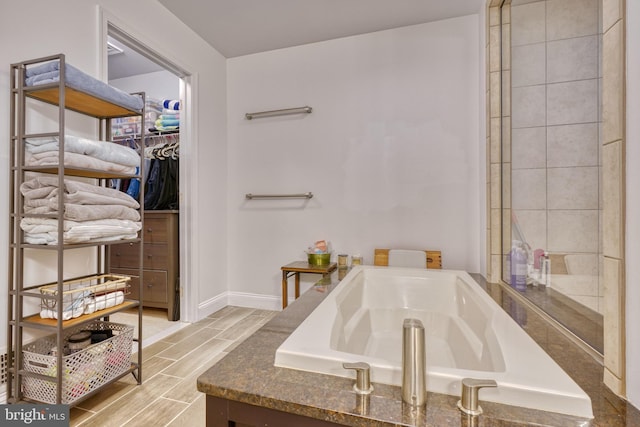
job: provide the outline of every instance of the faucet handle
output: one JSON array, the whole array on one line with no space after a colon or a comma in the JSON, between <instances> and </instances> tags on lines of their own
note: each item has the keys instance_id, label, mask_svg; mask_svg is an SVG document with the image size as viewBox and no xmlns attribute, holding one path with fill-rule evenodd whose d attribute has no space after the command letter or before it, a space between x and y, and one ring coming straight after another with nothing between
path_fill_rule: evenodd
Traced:
<instances>
[{"instance_id":1,"label":"faucet handle","mask_svg":"<svg viewBox=\"0 0 640 427\"><path fill-rule=\"evenodd\" d=\"M363 362L357 362L353 363L343 363L343 369L352 369L356 371L356 381L353 387L354 391L358 394L369 394L373 391L373 387L370 381L370 364Z\"/></svg>"},{"instance_id":2,"label":"faucet handle","mask_svg":"<svg viewBox=\"0 0 640 427\"><path fill-rule=\"evenodd\" d=\"M461 398L457 403L458 408L464 413L470 415L479 415L483 412L480 406L478 397L480 388L489 387L497 387L497 383L493 380L487 379L481 379L465 378L461 381L462 385Z\"/></svg>"}]
</instances>

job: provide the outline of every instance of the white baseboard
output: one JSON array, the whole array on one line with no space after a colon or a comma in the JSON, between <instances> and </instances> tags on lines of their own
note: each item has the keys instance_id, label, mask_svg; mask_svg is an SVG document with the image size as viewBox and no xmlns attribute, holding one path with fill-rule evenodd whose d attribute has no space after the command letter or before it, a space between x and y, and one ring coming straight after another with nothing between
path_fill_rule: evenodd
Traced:
<instances>
[{"instance_id":1,"label":"white baseboard","mask_svg":"<svg viewBox=\"0 0 640 427\"><path fill-rule=\"evenodd\" d=\"M238 292L231 292L227 291L218 295L215 297L198 305L198 319L202 319L212 314L228 305L260 309L277 311L281 310L281 301L280 297L268 295Z\"/></svg>"},{"instance_id":2,"label":"white baseboard","mask_svg":"<svg viewBox=\"0 0 640 427\"><path fill-rule=\"evenodd\" d=\"M197 319L195 320L203 319L228 305L228 297L229 291L220 294L210 299L199 304L197 310L198 310Z\"/></svg>"},{"instance_id":3,"label":"white baseboard","mask_svg":"<svg viewBox=\"0 0 640 427\"><path fill-rule=\"evenodd\" d=\"M243 307L277 311L281 310L281 301L280 297L273 296L269 295L238 292L229 292L228 297L228 305Z\"/></svg>"}]
</instances>

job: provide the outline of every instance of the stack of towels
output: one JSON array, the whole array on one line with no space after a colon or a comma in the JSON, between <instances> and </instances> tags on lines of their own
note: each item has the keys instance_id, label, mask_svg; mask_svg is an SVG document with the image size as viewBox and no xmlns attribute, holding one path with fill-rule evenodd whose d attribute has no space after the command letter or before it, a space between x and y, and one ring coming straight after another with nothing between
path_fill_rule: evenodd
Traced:
<instances>
[{"instance_id":1,"label":"stack of towels","mask_svg":"<svg viewBox=\"0 0 640 427\"><path fill-rule=\"evenodd\" d=\"M59 221L50 214L63 215L63 243L67 244L134 239L138 237L138 233L141 228L139 203L130 196L117 190L68 179L64 180L62 189L58 188L58 178L53 176L40 176L21 183L20 190L24 198L24 212L28 214L47 215L45 216L27 216L22 219L20 225L24 233L25 243L54 245L58 243L58 229ZM63 197L63 213L59 212L59 197Z\"/></svg>"},{"instance_id":2,"label":"stack of towels","mask_svg":"<svg viewBox=\"0 0 640 427\"><path fill-rule=\"evenodd\" d=\"M79 167L134 175L136 171L136 167L140 165L140 156L134 149L117 144L113 144L108 142L78 137L71 135L66 135L64 139L64 163L66 167ZM47 137L27 138L25 146L25 166L43 166L58 165L59 161L60 138L56 136Z\"/></svg>"},{"instance_id":3,"label":"stack of towels","mask_svg":"<svg viewBox=\"0 0 640 427\"><path fill-rule=\"evenodd\" d=\"M163 107L161 115L156 119L154 129L157 131L165 132L168 131L175 131L179 129L180 123L180 116L179 112L180 108L180 102L177 100L170 100L166 99L162 101L162 107Z\"/></svg>"}]
</instances>

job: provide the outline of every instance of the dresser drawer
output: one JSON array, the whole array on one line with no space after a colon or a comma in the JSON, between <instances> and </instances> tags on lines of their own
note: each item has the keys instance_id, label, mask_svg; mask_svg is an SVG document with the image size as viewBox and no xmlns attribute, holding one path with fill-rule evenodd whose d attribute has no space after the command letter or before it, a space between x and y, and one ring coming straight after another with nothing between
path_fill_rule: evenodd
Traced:
<instances>
[{"instance_id":1,"label":"dresser drawer","mask_svg":"<svg viewBox=\"0 0 640 427\"><path fill-rule=\"evenodd\" d=\"M144 244L143 259L143 269L161 270L165 270L168 268L169 258L170 254L167 246L163 244Z\"/></svg>"},{"instance_id":2,"label":"dresser drawer","mask_svg":"<svg viewBox=\"0 0 640 427\"><path fill-rule=\"evenodd\" d=\"M109 253L110 257L109 259L110 267L115 268L137 268L139 261L139 243L128 243L126 244L111 245L109 248Z\"/></svg>"},{"instance_id":3,"label":"dresser drawer","mask_svg":"<svg viewBox=\"0 0 640 427\"><path fill-rule=\"evenodd\" d=\"M143 295L142 299L143 303L153 303L166 304L168 301L168 280L166 271L145 270L143 272ZM140 299L138 294L139 290L139 278L137 269L118 269L112 268L110 273L131 276L131 292L128 297L131 299Z\"/></svg>"},{"instance_id":4,"label":"dresser drawer","mask_svg":"<svg viewBox=\"0 0 640 427\"><path fill-rule=\"evenodd\" d=\"M177 211L156 211L150 210L144 212L144 223L141 236L144 242L113 244L108 247L108 268L111 273L132 276L130 299L140 300L144 307L150 307L167 309L169 321L179 319L179 313L176 309L180 304L176 289L178 285L179 269L179 216ZM142 289L143 294L140 298L139 282L138 277L140 264L142 264L144 281ZM143 244L143 250L141 255L140 248Z\"/></svg>"},{"instance_id":5,"label":"dresser drawer","mask_svg":"<svg viewBox=\"0 0 640 427\"><path fill-rule=\"evenodd\" d=\"M110 266L114 268L134 268L138 267L139 251L139 242L119 245L112 245L110 249ZM169 261L170 254L167 246L162 244L145 244L143 254L143 268L148 269L155 269L162 270L167 269Z\"/></svg>"},{"instance_id":6,"label":"dresser drawer","mask_svg":"<svg viewBox=\"0 0 640 427\"><path fill-rule=\"evenodd\" d=\"M168 225L168 221L165 216L157 217L150 215L145 215L144 222L144 227L143 238L145 243L167 243L169 240L170 233Z\"/></svg>"}]
</instances>

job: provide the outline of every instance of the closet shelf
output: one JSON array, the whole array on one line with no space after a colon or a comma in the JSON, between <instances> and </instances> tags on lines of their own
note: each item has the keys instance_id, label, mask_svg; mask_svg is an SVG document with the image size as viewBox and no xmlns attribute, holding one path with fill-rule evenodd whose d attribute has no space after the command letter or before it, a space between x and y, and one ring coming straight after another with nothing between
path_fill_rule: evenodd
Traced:
<instances>
[{"instance_id":1,"label":"closet shelf","mask_svg":"<svg viewBox=\"0 0 640 427\"><path fill-rule=\"evenodd\" d=\"M172 131L161 131L145 132L144 140L151 140L159 138L176 136L180 136L179 130ZM119 135L113 137L113 141L116 142L131 140L131 139L136 140L140 140L142 136L138 133L133 134Z\"/></svg>"}]
</instances>

